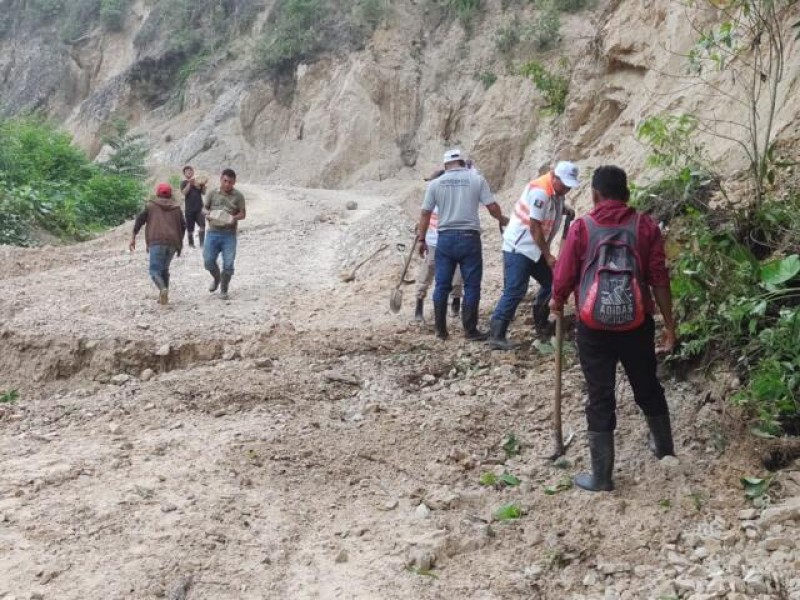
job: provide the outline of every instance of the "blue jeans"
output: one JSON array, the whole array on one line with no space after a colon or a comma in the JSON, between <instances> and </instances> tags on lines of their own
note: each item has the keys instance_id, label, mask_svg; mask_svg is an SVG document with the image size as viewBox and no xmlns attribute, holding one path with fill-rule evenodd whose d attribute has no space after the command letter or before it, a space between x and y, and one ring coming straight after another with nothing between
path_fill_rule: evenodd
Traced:
<instances>
[{"instance_id":1,"label":"blue jeans","mask_svg":"<svg viewBox=\"0 0 800 600\"><path fill-rule=\"evenodd\" d=\"M480 300L480 292L482 277L482 250L480 233L476 231L461 230L440 231L435 256L435 288L433 296L434 304L441 303L447 303L456 269L460 268L463 281L464 294L463 299L465 307L478 307Z\"/></svg>"},{"instance_id":2,"label":"blue jeans","mask_svg":"<svg viewBox=\"0 0 800 600\"><path fill-rule=\"evenodd\" d=\"M152 244L149 248L149 273L151 278L158 288L169 287L170 275L169 270L170 264L176 253L176 249L170 245L160 244Z\"/></svg>"},{"instance_id":3,"label":"blue jeans","mask_svg":"<svg viewBox=\"0 0 800 600\"><path fill-rule=\"evenodd\" d=\"M232 275L234 271L234 263L236 255L237 243L237 236L235 232L207 230L203 251L203 255L205 267L209 272L214 273L218 271L217 259L220 253L222 254L222 272Z\"/></svg>"},{"instance_id":4,"label":"blue jeans","mask_svg":"<svg viewBox=\"0 0 800 600\"><path fill-rule=\"evenodd\" d=\"M545 310L552 291L552 271L542 255L537 263L521 253L517 253L504 251L504 287L503 294L493 313L493 320L511 321L514 317L517 307L527 293L530 278L533 277L542 287L534 300L534 317L538 327L546 323L549 310Z\"/></svg>"}]
</instances>

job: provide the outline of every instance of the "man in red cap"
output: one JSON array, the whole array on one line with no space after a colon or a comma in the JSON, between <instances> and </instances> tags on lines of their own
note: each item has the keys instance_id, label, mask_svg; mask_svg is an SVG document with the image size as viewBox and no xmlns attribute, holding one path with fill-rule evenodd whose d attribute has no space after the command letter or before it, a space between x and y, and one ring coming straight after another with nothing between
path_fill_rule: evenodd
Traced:
<instances>
[{"instance_id":1,"label":"man in red cap","mask_svg":"<svg viewBox=\"0 0 800 600\"><path fill-rule=\"evenodd\" d=\"M145 208L136 218L129 248L133 253L136 246L136 236L141 228L145 226L146 248L149 254L149 273L159 292L159 304L168 304L170 274L169 269L170 264L175 255L180 255L186 228L186 222L179 202L174 199L171 186L166 183L159 183L156 188L156 197L148 202Z\"/></svg>"}]
</instances>

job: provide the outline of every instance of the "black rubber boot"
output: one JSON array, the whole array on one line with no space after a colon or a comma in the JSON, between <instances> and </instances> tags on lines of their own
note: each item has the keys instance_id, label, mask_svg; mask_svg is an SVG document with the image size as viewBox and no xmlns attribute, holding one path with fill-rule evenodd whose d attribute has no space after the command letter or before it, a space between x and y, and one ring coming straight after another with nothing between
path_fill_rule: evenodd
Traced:
<instances>
[{"instance_id":1,"label":"black rubber boot","mask_svg":"<svg viewBox=\"0 0 800 600\"><path fill-rule=\"evenodd\" d=\"M537 338L543 341L548 341L555 333L554 329L555 329L554 323L549 321L549 306L546 302L545 304L534 304L532 308L532 312L535 334Z\"/></svg>"},{"instance_id":2,"label":"black rubber boot","mask_svg":"<svg viewBox=\"0 0 800 600\"><path fill-rule=\"evenodd\" d=\"M478 321L478 305L467 305L465 304L462 309L462 322L465 333L465 338L469 341L482 341L488 339L488 333L480 331L477 327Z\"/></svg>"},{"instance_id":3,"label":"black rubber boot","mask_svg":"<svg viewBox=\"0 0 800 600\"><path fill-rule=\"evenodd\" d=\"M646 416L647 423L650 430L650 434L649 447L658 460L666 456L674 456L674 447L671 428L670 416L667 412L666 414L653 416Z\"/></svg>"},{"instance_id":4,"label":"black rubber boot","mask_svg":"<svg viewBox=\"0 0 800 600\"><path fill-rule=\"evenodd\" d=\"M205 231L203 230L198 231L199 245L202 249L204 247L205 235Z\"/></svg>"},{"instance_id":5,"label":"black rubber boot","mask_svg":"<svg viewBox=\"0 0 800 600\"><path fill-rule=\"evenodd\" d=\"M193 233L187 233L188 246L194 248L195 244L194 243L194 238Z\"/></svg>"},{"instance_id":6,"label":"black rubber boot","mask_svg":"<svg viewBox=\"0 0 800 600\"><path fill-rule=\"evenodd\" d=\"M424 299L419 299L419 297L416 301L415 317L415 321L420 322L424 322Z\"/></svg>"},{"instance_id":7,"label":"black rubber boot","mask_svg":"<svg viewBox=\"0 0 800 600\"><path fill-rule=\"evenodd\" d=\"M215 264L212 270L209 270L209 272L212 276L213 280L209 288L209 292L216 292L220 284L221 276L220 272L219 267Z\"/></svg>"},{"instance_id":8,"label":"black rubber boot","mask_svg":"<svg viewBox=\"0 0 800 600\"><path fill-rule=\"evenodd\" d=\"M451 314L453 317L457 317L460 315L461 307L461 297L453 297L451 303Z\"/></svg>"},{"instance_id":9,"label":"black rubber boot","mask_svg":"<svg viewBox=\"0 0 800 600\"><path fill-rule=\"evenodd\" d=\"M615 488L613 484L614 450L614 432L591 432L587 434L592 467L592 473L583 473L575 476L574 481L576 486L589 491L611 491Z\"/></svg>"},{"instance_id":10,"label":"black rubber boot","mask_svg":"<svg viewBox=\"0 0 800 600\"><path fill-rule=\"evenodd\" d=\"M435 331L436 337L445 341L448 337L447 324L447 301L439 303L434 303Z\"/></svg>"},{"instance_id":11,"label":"black rubber boot","mask_svg":"<svg viewBox=\"0 0 800 600\"><path fill-rule=\"evenodd\" d=\"M493 349L506 351L513 349L513 345L506 337L510 322L493 318L490 325L490 330L488 342Z\"/></svg>"},{"instance_id":12,"label":"black rubber boot","mask_svg":"<svg viewBox=\"0 0 800 600\"><path fill-rule=\"evenodd\" d=\"M220 297L224 300L228 300L228 295L229 285L232 278L232 273L224 271L221 273L220 288Z\"/></svg>"}]
</instances>

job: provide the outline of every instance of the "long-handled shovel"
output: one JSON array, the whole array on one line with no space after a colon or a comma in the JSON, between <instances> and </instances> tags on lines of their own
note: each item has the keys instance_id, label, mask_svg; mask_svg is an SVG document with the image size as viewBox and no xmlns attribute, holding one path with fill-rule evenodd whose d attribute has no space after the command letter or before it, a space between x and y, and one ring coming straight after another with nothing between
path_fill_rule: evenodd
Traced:
<instances>
[{"instance_id":1,"label":"long-handled shovel","mask_svg":"<svg viewBox=\"0 0 800 600\"><path fill-rule=\"evenodd\" d=\"M390 299L390 310L395 314L400 312L402 305L402 293L401 286L402 286L412 258L417 245L417 238L416 235L410 250L406 258L403 270L396 288L391 292Z\"/></svg>"},{"instance_id":2,"label":"long-handled shovel","mask_svg":"<svg viewBox=\"0 0 800 600\"><path fill-rule=\"evenodd\" d=\"M374 258L381 252L387 248L388 248L388 244L382 244L381 246L366 258L360 262L350 271L343 271L340 275L340 280L344 282L353 282L356 278L356 273L361 267Z\"/></svg>"},{"instance_id":3,"label":"long-handled shovel","mask_svg":"<svg viewBox=\"0 0 800 600\"><path fill-rule=\"evenodd\" d=\"M561 404L562 394L562 366L563 344L563 318L561 314L556 314L556 343L555 364L556 376L553 415L554 451L550 458L552 461L564 455L574 438L574 432L570 432L565 442L563 434Z\"/></svg>"}]
</instances>

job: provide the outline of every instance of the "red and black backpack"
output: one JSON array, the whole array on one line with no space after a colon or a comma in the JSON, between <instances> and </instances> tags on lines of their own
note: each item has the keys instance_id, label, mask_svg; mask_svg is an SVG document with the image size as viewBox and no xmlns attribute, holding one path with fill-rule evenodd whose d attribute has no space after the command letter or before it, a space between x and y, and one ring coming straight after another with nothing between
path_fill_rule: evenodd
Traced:
<instances>
[{"instance_id":1,"label":"red and black backpack","mask_svg":"<svg viewBox=\"0 0 800 600\"><path fill-rule=\"evenodd\" d=\"M637 328L644 322L645 314L642 289L643 284L637 242L640 217L637 213L626 223L618 225L602 225L586 214L584 221L587 229L588 241L579 289L578 306L580 321L589 328L610 331L627 331Z\"/></svg>"}]
</instances>

